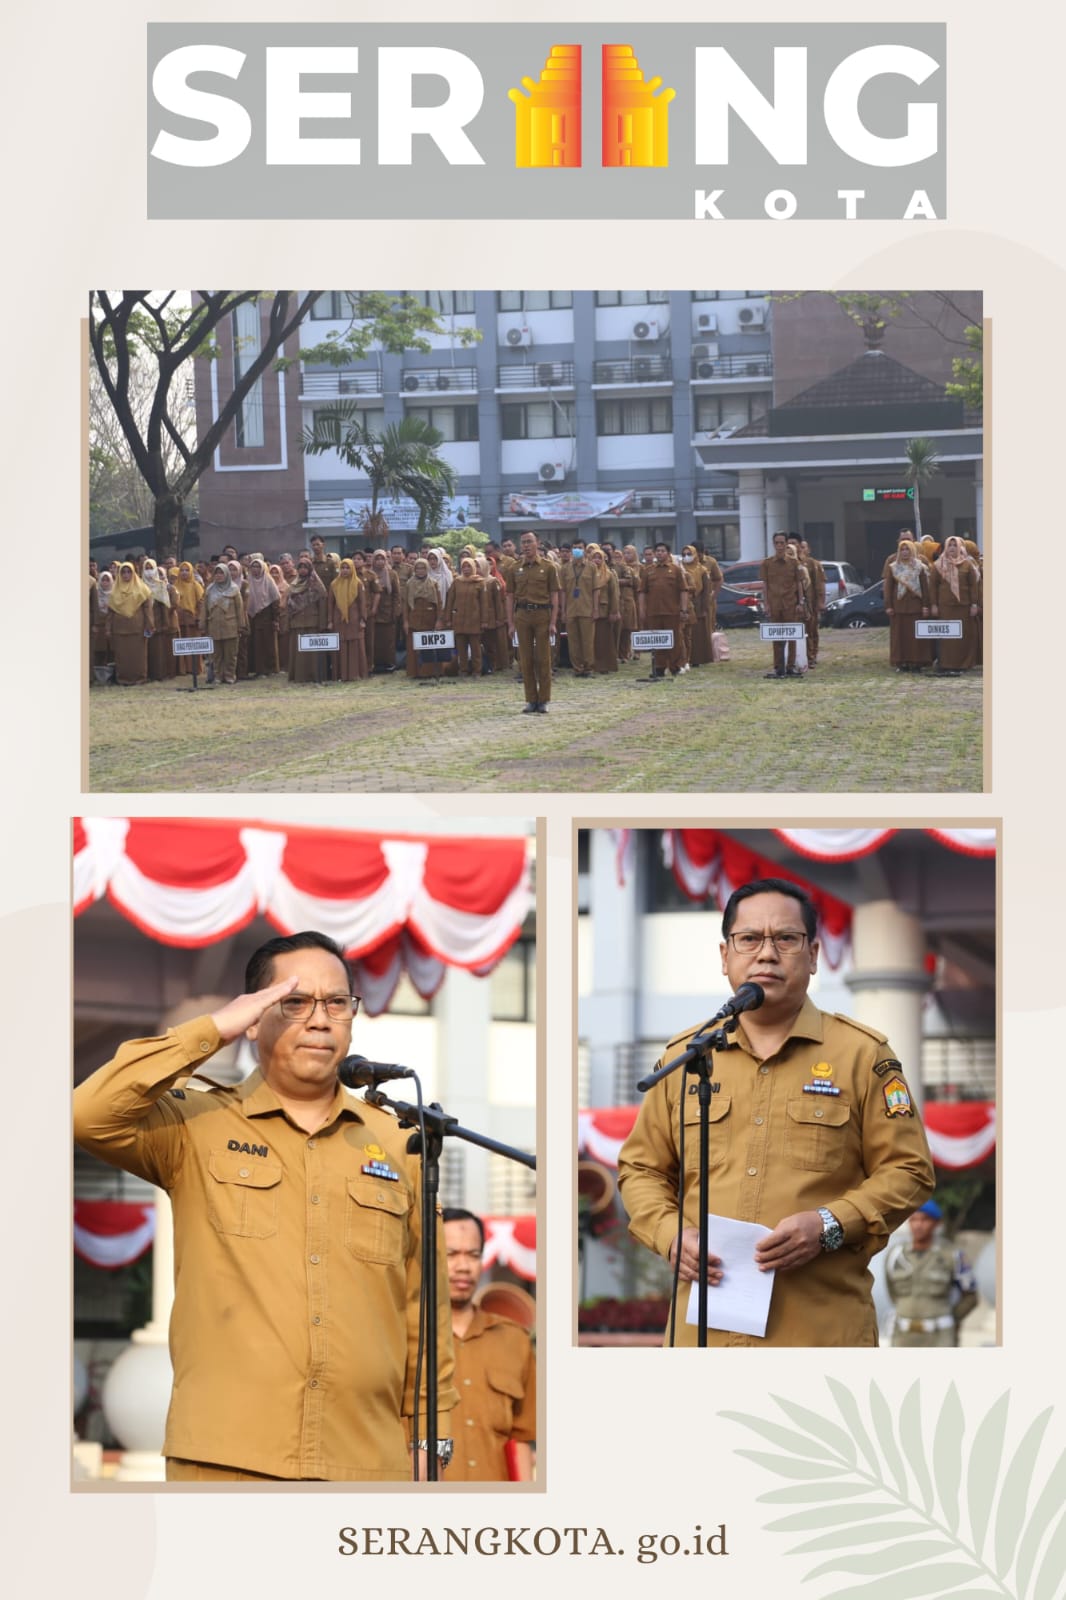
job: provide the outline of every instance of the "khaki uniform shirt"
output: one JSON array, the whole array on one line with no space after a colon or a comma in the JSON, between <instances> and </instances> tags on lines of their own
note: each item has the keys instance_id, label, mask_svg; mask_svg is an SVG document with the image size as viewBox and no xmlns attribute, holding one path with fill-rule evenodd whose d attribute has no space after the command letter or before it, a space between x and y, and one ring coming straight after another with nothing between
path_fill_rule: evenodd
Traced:
<instances>
[{"instance_id":1,"label":"khaki uniform shirt","mask_svg":"<svg viewBox=\"0 0 1066 1600\"><path fill-rule=\"evenodd\" d=\"M455 1449L444 1479L448 1482L508 1482L506 1446L509 1441L532 1442L536 1435L536 1371L533 1347L527 1332L511 1320L476 1308L471 1325L462 1337L455 1335L455 1381L459 1399L451 1418Z\"/></svg>"},{"instance_id":2,"label":"khaki uniform shirt","mask_svg":"<svg viewBox=\"0 0 1066 1600\"><path fill-rule=\"evenodd\" d=\"M807 999L782 1047L764 1062L750 1049L741 1023L732 1048L711 1056L711 1080L720 1086L710 1099L710 1212L771 1227L795 1213L827 1206L844 1228L845 1244L791 1271L776 1273L765 1338L708 1330L710 1346L876 1345L877 1327L867 1263L886 1243L891 1232L929 1197L935 1184L927 1143L898 1063L881 1033L845 1017L823 1013ZM684 1122L684 1224L698 1226L698 1104L695 1079L679 1069L649 1092L618 1160L620 1190L634 1238L667 1258L676 1233L680 1122ZM688 1285L678 1304L674 1343L696 1345L697 1329L684 1321ZM670 1039L661 1059L664 1063L684 1050L695 1029ZM709 1291L709 1315L713 1317L714 1286Z\"/></svg>"},{"instance_id":3,"label":"khaki uniform shirt","mask_svg":"<svg viewBox=\"0 0 1066 1600\"><path fill-rule=\"evenodd\" d=\"M558 572L553 562L545 558L538 557L534 562L527 564L523 562L517 563L506 573L506 589L514 598L516 609L519 604L534 604L542 607L550 606L552 595L560 589Z\"/></svg>"},{"instance_id":4,"label":"khaki uniform shirt","mask_svg":"<svg viewBox=\"0 0 1066 1600\"><path fill-rule=\"evenodd\" d=\"M799 620L804 602L806 576L801 565L788 557L771 556L763 560L760 571L761 580L764 586L764 597L767 612L772 621Z\"/></svg>"},{"instance_id":5,"label":"khaki uniform shirt","mask_svg":"<svg viewBox=\"0 0 1066 1600\"><path fill-rule=\"evenodd\" d=\"M890 1247L885 1264L885 1281L898 1316L906 1319L929 1320L950 1316L956 1322L961 1321L976 1305L976 1285L972 1271L961 1252L946 1240L936 1238L926 1250L918 1251L908 1237Z\"/></svg>"},{"instance_id":6,"label":"khaki uniform shirt","mask_svg":"<svg viewBox=\"0 0 1066 1600\"><path fill-rule=\"evenodd\" d=\"M645 615L649 618L679 617L681 610L682 597L687 595L688 589L682 569L670 561L664 565L655 564L644 569L643 578L643 592L645 596Z\"/></svg>"},{"instance_id":7,"label":"khaki uniform shirt","mask_svg":"<svg viewBox=\"0 0 1066 1600\"><path fill-rule=\"evenodd\" d=\"M239 1086L182 1087L192 1072L219 1049L222 1041L210 1017L200 1017L153 1038L132 1041L75 1090L74 1137L88 1151L169 1191L174 1213L175 1293L169 1336L174 1378L163 1453L295 1480L397 1481L412 1477L402 1418L413 1410L420 1271L420 1197L416 1163L406 1154L407 1135L392 1117L338 1088L329 1121L311 1135L292 1122L257 1070ZM446 1413L455 1403L450 1315L444 1251L440 1246L439 1409ZM440 1416L439 1434L448 1436L447 1416Z\"/></svg>"}]
</instances>

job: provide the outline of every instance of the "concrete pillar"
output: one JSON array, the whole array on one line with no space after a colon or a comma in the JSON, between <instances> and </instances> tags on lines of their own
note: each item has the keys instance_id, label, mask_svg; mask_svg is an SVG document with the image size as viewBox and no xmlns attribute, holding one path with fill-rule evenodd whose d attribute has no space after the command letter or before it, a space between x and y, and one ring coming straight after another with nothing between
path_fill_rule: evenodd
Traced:
<instances>
[{"instance_id":1,"label":"concrete pillar","mask_svg":"<svg viewBox=\"0 0 1066 1600\"><path fill-rule=\"evenodd\" d=\"M488 1133L484 1112L490 1100L491 982L458 969L451 969L433 1001L433 1013L437 1026L437 1098L461 1126ZM489 1154L477 1147L454 1138L445 1142L444 1158L461 1151L465 1206L480 1215L492 1209L489 1204ZM403 1093L400 1098L413 1099L413 1095Z\"/></svg>"},{"instance_id":2,"label":"concrete pillar","mask_svg":"<svg viewBox=\"0 0 1066 1600\"><path fill-rule=\"evenodd\" d=\"M590 863L592 922L592 992L583 1003L584 1030L590 1054L590 1097L593 1105L610 1105L615 1103L614 1080L617 1046L636 1040L639 984L639 945L638 882L639 843L627 853L625 887L618 884L617 843L613 830L592 829L590 839Z\"/></svg>"},{"instance_id":3,"label":"concrete pillar","mask_svg":"<svg viewBox=\"0 0 1066 1600\"><path fill-rule=\"evenodd\" d=\"M769 548L766 536L766 512L763 474L761 470L743 470L738 475L738 502L740 522L740 559L745 560L763 559Z\"/></svg>"},{"instance_id":4,"label":"concrete pillar","mask_svg":"<svg viewBox=\"0 0 1066 1600\"><path fill-rule=\"evenodd\" d=\"M852 931L854 968L844 980L855 998L854 1016L885 1033L896 1056L902 1064L908 1084L919 1107L922 1100L921 1059L922 1033L922 1000L931 980L924 966L925 944L920 922L892 901L884 900L860 905L855 910Z\"/></svg>"},{"instance_id":5,"label":"concrete pillar","mask_svg":"<svg viewBox=\"0 0 1066 1600\"><path fill-rule=\"evenodd\" d=\"M110 1368L104 1386L101 1403L110 1428L125 1448L115 1476L117 1481L163 1481L165 1474L162 1446L172 1384L172 1371L168 1346L168 1330L173 1297L174 1264L172 1207L165 1190L155 1190L156 1230L153 1246L151 1319L146 1326L133 1332L131 1342Z\"/></svg>"},{"instance_id":6,"label":"concrete pillar","mask_svg":"<svg viewBox=\"0 0 1066 1600\"><path fill-rule=\"evenodd\" d=\"M777 477L767 477L765 484L765 539L764 554L773 549L773 535L778 531L790 532L788 484L785 479Z\"/></svg>"}]
</instances>

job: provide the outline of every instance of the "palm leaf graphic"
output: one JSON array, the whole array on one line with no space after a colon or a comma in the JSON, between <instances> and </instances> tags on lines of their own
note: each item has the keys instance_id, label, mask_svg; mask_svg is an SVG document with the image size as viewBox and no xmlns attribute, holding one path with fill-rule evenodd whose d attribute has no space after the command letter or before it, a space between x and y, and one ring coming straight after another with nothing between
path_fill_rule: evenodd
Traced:
<instances>
[{"instance_id":1,"label":"palm leaf graphic","mask_svg":"<svg viewBox=\"0 0 1066 1600\"><path fill-rule=\"evenodd\" d=\"M1063 1600L1066 1565L1066 1451L1040 1481L1037 1470L1051 1411L1047 1409L1031 1422L1013 1451L1007 1447L1009 1392L997 1397L971 1428L955 1384L949 1385L936 1406L924 1405L918 1381L898 1400L871 1382L864 1407L839 1379L826 1377L839 1420L780 1396L771 1397L786 1422L730 1411L720 1413L776 1447L776 1452L742 1449L736 1452L791 1483L765 1492L758 1499L785 1512L766 1524L768 1532L808 1535L785 1553L821 1559L805 1574L807 1583L843 1576L850 1584L824 1592L825 1600L923 1600L944 1595L952 1600Z\"/></svg>"}]
</instances>

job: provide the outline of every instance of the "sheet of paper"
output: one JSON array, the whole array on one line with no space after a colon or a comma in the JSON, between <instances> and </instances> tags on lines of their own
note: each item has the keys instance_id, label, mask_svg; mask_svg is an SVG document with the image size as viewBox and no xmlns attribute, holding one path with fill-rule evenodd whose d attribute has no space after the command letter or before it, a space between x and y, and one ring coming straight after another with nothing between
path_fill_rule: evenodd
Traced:
<instances>
[{"instance_id":1,"label":"sheet of paper","mask_svg":"<svg viewBox=\"0 0 1066 1600\"><path fill-rule=\"evenodd\" d=\"M724 1276L719 1284L708 1287L708 1328L764 1338L775 1273L758 1271L754 1259L755 1248L760 1239L769 1235L772 1230L760 1224L745 1222L708 1213L708 1241L710 1253L722 1259ZM698 1321L698 1284L692 1283L685 1322L695 1325Z\"/></svg>"}]
</instances>

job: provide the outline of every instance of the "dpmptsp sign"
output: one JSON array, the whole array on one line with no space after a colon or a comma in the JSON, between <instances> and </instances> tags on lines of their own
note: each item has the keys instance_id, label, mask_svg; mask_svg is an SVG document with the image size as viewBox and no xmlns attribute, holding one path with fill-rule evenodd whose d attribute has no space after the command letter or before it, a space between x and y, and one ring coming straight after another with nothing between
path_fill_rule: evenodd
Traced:
<instances>
[{"instance_id":1,"label":"dpmptsp sign","mask_svg":"<svg viewBox=\"0 0 1066 1600\"><path fill-rule=\"evenodd\" d=\"M663 651L673 649L675 636L673 630L648 630L634 631L631 636L631 646L633 650L642 651Z\"/></svg>"},{"instance_id":2,"label":"dpmptsp sign","mask_svg":"<svg viewBox=\"0 0 1066 1600\"><path fill-rule=\"evenodd\" d=\"M805 625L802 621L790 622L764 622L760 622L760 637L763 641L776 643L805 640L806 635Z\"/></svg>"},{"instance_id":3,"label":"dpmptsp sign","mask_svg":"<svg viewBox=\"0 0 1066 1600\"><path fill-rule=\"evenodd\" d=\"M963 625L960 619L941 620L925 619L915 619L915 637L919 639L961 639L963 632Z\"/></svg>"},{"instance_id":4,"label":"dpmptsp sign","mask_svg":"<svg viewBox=\"0 0 1066 1600\"><path fill-rule=\"evenodd\" d=\"M213 639L206 637L175 637L172 641L172 654L176 657L190 655L213 655L214 645Z\"/></svg>"},{"instance_id":5,"label":"dpmptsp sign","mask_svg":"<svg viewBox=\"0 0 1066 1600\"><path fill-rule=\"evenodd\" d=\"M790 220L944 219L946 212L947 27L940 22L578 23L441 23L156 23L148 25L148 217L153 218L401 218Z\"/></svg>"},{"instance_id":6,"label":"dpmptsp sign","mask_svg":"<svg viewBox=\"0 0 1066 1600\"><path fill-rule=\"evenodd\" d=\"M297 633L298 647L299 652L338 651L340 647L340 637L338 632L328 632L326 633Z\"/></svg>"},{"instance_id":7,"label":"dpmptsp sign","mask_svg":"<svg viewBox=\"0 0 1066 1600\"><path fill-rule=\"evenodd\" d=\"M418 631L412 632L412 648L418 651L426 651L440 649L453 649L455 640L454 630L440 630L438 631Z\"/></svg>"}]
</instances>

